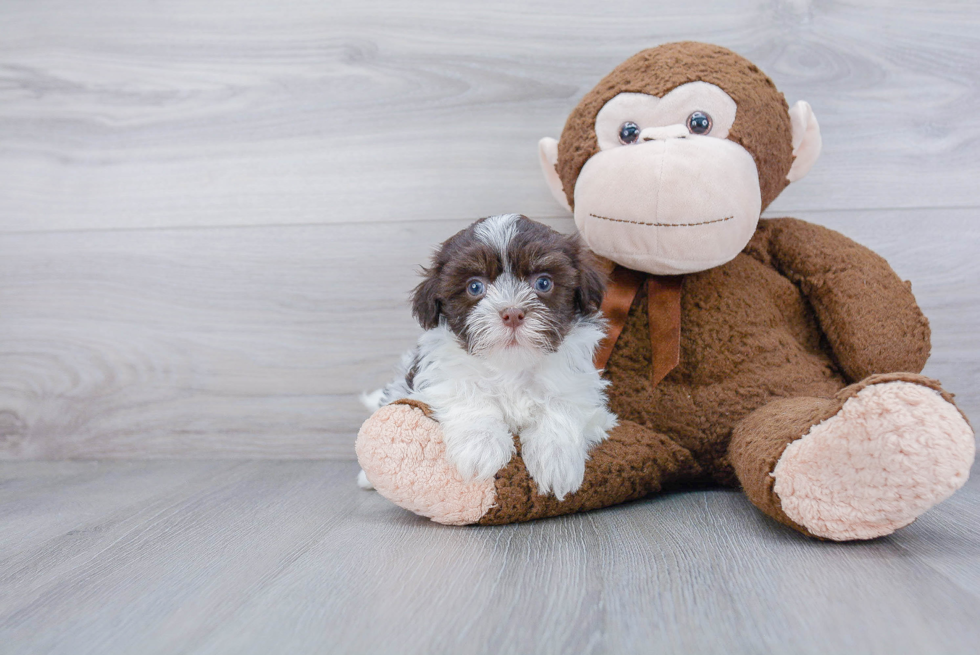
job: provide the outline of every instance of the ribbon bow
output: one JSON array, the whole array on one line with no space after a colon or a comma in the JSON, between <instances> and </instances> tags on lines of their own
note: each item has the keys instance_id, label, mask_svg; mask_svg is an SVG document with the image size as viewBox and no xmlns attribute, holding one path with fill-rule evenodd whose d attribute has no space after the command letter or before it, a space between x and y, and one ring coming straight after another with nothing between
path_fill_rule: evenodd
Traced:
<instances>
[{"instance_id":1,"label":"ribbon bow","mask_svg":"<svg viewBox=\"0 0 980 655\"><path fill-rule=\"evenodd\" d=\"M608 323L607 335L601 343L594 357L594 365L598 368L604 368L622 331L634 300L642 285L646 283L649 325L652 354L651 382L654 387L672 370L678 365L680 357L680 343L681 295L683 283L683 276L652 275L622 267L617 265L610 275L609 283L600 308Z\"/></svg>"}]
</instances>

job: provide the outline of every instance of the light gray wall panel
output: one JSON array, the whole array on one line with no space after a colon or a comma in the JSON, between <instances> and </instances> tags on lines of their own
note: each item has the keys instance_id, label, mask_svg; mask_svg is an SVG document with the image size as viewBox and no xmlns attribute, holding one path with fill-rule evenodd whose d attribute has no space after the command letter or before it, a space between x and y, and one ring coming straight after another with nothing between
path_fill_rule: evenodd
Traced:
<instances>
[{"instance_id":1,"label":"light gray wall panel","mask_svg":"<svg viewBox=\"0 0 980 655\"><path fill-rule=\"evenodd\" d=\"M934 355L927 372L940 377L970 411L980 412L976 250L980 249L980 112L980 8L973 2L704 2L544 3L180 1L3 2L0 13L0 457L352 457L352 437L364 416L355 394L381 384L417 332L404 299L432 245L479 216L515 210L572 229L539 177L535 143L543 135L558 135L567 112L598 79L628 54L661 42L688 38L720 43L744 53L771 74L790 100L809 99L823 127L825 155L806 179L786 190L768 214L791 214L830 225L881 251L914 286L934 325Z\"/></svg>"},{"instance_id":2,"label":"light gray wall panel","mask_svg":"<svg viewBox=\"0 0 980 655\"><path fill-rule=\"evenodd\" d=\"M353 457L353 437L366 414L356 395L385 383L401 352L412 345L419 330L410 315L407 297L416 280L415 271L437 243L465 225L466 220L407 223L79 232L0 235L0 308L0 457ZM818 212L803 217L835 228L886 255L900 275L912 281L919 300L932 321L935 353L927 370L960 396L966 410L980 416L980 356L975 331L980 319L980 260L975 256L980 236L978 210ZM573 229L570 219L548 222L566 232Z\"/></svg>"},{"instance_id":3,"label":"light gray wall panel","mask_svg":"<svg viewBox=\"0 0 980 655\"><path fill-rule=\"evenodd\" d=\"M540 136L558 136L568 111L607 71L634 52L670 40L695 39L727 45L752 59L773 77L790 101L810 100L824 130L826 152L809 177L777 201L777 210L980 206L980 120L980 8L970 2L712 2L661 1L526 3L387 2L369 1L244 2L52 1L6 2L0 10L0 231L454 219L511 211L556 216L559 212L541 182L535 147Z\"/></svg>"}]
</instances>

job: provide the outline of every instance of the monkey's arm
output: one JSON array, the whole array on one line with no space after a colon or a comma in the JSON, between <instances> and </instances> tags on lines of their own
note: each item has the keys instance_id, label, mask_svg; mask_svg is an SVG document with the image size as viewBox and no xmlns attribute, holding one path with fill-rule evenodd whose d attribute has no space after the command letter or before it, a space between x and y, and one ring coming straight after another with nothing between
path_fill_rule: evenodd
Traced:
<instances>
[{"instance_id":1,"label":"monkey's arm","mask_svg":"<svg viewBox=\"0 0 980 655\"><path fill-rule=\"evenodd\" d=\"M772 264L784 275L796 283L808 298L838 362L849 379L855 381L877 373L904 372L920 373L928 358L930 350L930 327L911 293L911 283L902 281L882 257L833 230L791 218L761 220L762 241Z\"/></svg>"},{"instance_id":2,"label":"monkey's arm","mask_svg":"<svg viewBox=\"0 0 980 655\"><path fill-rule=\"evenodd\" d=\"M514 439L516 454L491 480L464 481L455 467L447 458L441 425L431 417L431 408L416 400L401 400L381 408L361 426L355 445L358 459L369 481L382 496L399 506L443 524L458 525L472 524L497 525L556 516L610 506L656 493L665 487L701 478L702 471L691 453L666 436L627 420L611 430L607 439L591 448L582 486L559 502L553 494L541 495L522 458L520 440Z\"/></svg>"}]
</instances>

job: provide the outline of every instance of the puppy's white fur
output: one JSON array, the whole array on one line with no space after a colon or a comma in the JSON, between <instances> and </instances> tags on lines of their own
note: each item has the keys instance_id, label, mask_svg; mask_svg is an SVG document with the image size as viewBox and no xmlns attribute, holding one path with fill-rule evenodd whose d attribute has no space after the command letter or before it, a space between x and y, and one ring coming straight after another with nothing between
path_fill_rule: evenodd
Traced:
<instances>
[{"instance_id":1,"label":"puppy's white fur","mask_svg":"<svg viewBox=\"0 0 980 655\"><path fill-rule=\"evenodd\" d=\"M516 231L516 215L489 218L477 226L477 236L500 253L505 271L487 287L486 294L467 316L468 349L444 322L422 334L416 349L403 356L400 375L382 391L361 398L371 410L402 397L427 403L442 426L447 457L466 479L489 479L508 463L515 452L512 434L520 435L523 459L541 494L552 492L559 500L581 487L589 448L606 438L606 433L617 424L616 417L606 409L605 389L608 384L593 366L593 355L604 335L604 322L597 316L579 316L571 326L559 326L527 282L511 274L506 257L507 245ZM526 311L525 323L517 331L503 325L499 312L509 307L519 307ZM547 334L561 327L569 327L557 348L551 349ZM357 482L364 488L371 488L362 470ZM415 370L412 383L406 381L410 370Z\"/></svg>"}]
</instances>

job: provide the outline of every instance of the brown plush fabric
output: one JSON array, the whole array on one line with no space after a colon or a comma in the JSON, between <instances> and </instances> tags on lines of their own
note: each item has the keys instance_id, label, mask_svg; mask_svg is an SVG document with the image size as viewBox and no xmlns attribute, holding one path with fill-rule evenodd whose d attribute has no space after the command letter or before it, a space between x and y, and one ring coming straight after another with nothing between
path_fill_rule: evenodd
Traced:
<instances>
[{"instance_id":1,"label":"brown plush fabric","mask_svg":"<svg viewBox=\"0 0 980 655\"><path fill-rule=\"evenodd\" d=\"M726 265L686 276L682 304L680 364L655 387L649 381L651 354L645 292L640 292L605 371L612 383L609 394L611 409L620 416L667 435L692 452L699 464L721 484L737 484L725 454L734 424L770 400L800 396L830 398L850 381L824 336L822 326L802 289L776 269L770 257L756 257L748 253L768 253L779 233L772 229L772 221L763 220L747 250ZM876 256L837 233L827 230L824 238L838 242L840 253L852 253L851 262L842 262L862 269L864 260ZM850 302L877 307L885 315L891 310L872 296L861 294L859 286ZM906 286L889 270L887 277L869 288L891 287L911 297ZM822 244L802 242L807 248Z\"/></svg>"},{"instance_id":2,"label":"brown plush fabric","mask_svg":"<svg viewBox=\"0 0 980 655\"><path fill-rule=\"evenodd\" d=\"M882 257L826 228L793 219L764 221L765 239L750 244L747 252L772 265L784 276L799 286L811 304L838 363L850 380L855 381L876 373L899 371L921 372L930 354L930 330L928 321L919 309L911 292L911 283L900 281ZM761 252L759 247L764 242L767 252Z\"/></svg>"},{"instance_id":3,"label":"brown plush fabric","mask_svg":"<svg viewBox=\"0 0 980 655\"><path fill-rule=\"evenodd\" d=\"M644 93L661 97L680 85L700 80L716 85L728 93L738 106L736 120L727 138L746 148L753 155L759 173L763 210L787 185L786 176L792 164L791 124L784 96L758 67L739 55L719 46L694 42L680 42L667 44L640 52L617 67L586 95L569 116L559 141L557 170L570 206L574 207L574 187L580 171L587 160L599 150L594 128L595 119L602 106L619 93L628 92Z\"/></svg>"},{"instance_id":4,"label":"brown plush fabric","mask_svg":"<svg viewBox=\"0 0 980 655\"><path fill-rule=\"evenodd\" d=\"M425 416L431 418L433 417L433 412L429 405L420 401L406 398L393 401L391 405L407 405L413 407L422 411Z\"/></svg>"},{"instance_id":5,"label":"brown plush fabric","mask_svg":"<svg viewBox=\"0 0 980 655\"><path fill-rule=\"evenodd\" d=\"M782 523L813 537L808 530L791 520L782 509L779 498L773 490L774 480L771 474L787 445L805 435L811 427L836 414L844 403L838 399L798 397L775 401L758 409L738 424L734 430L729 450L730 459L745 492L751 502L769 516Z\"/></svg>"},{"instance_id":6,"label":"brown plush fabric","mask_svg":"<svg viewBox=\"0 0 980 655\"><path fill-rule=\"evenodd\" d=\"M478 522L482 525L496 525L536 519L589 510L637 499L659 491L666 485L676 480L694 477L700 474L700 470L687 450L677 445L664 435L656 433L630 421L624 421L611 432L608 439L592 452L582 487L563 501L557 501L552 495L540 496L520 457L520 442L515 440L518 449L517 456L495 476L497 504Z\"/></svg>"},{"instance_id":7,"label":"brown plush fabric","mask_svg":"<svg viewBox=\"0 0 980 655\"><path fill-rule=\"evenodd\" d=\"M674 339L674 326L650 325L672 312L649 311L647 275L636 272L629 289L639 287L604 367L610 407L622 424L592 450L581 489L561 502L538 493L518 454L495 478L496 504L478 521L482 524L510 523L602 507L656 493L666 487L708 482L744 488L749 498L769 516L807 534L811 533L788 518L773 490L772 472L788 444L803 437L811 427L835 415L852 396L869 385L902 380L933 388L952 404L952 396L920 373L930 353L930 329L906 282L902 282L883 258L836 232L791 218L761 220L745 250L726 264L684 276L680 304L680 362L658 383L651 378L656 362L650 335ZM640 92L661 96L682 84L701 80L724 88L739 106L729 138L753 154L758 170L764 208L784 187L792 162L790 118L784 97L755 65L724 48L700 43L674 43L642 52L620 65L584 98L568 119L559 144L557 169L570 204L580 169L598 148L593 127L597 113L607 101L620 92Z\"/></svg>"},{"instance_id":8,"label":"brown plush fabric","mask_svg":"<svg viewBox=\"0 0 980 655\"><path fill-rule=\"evenodd\" d=\"M806 533L783 514L772 491L770 473L786 445L803 436L811 426L835 414L847 398L869 384L900 380L915 382L942 391L936 382L918 375L929 349L929 329L909 290L880 257L836 232L792 219L763 220L745 251L728 264L685 277L682 305L680 364L657 385L651 383L652 356L645 286L640 289L606 367L611 408L624 424L593 451L582 490L562 502L537 494L518 456L496 476L497 504L480 523L497 524L564 514L610 505L658 491L667 479L675 483L698 482L706 478L727 486L743 485L751 500L772 517ZM850 270L864 271L860 284L845 276L845 287L833 295L823 288L823 276ZM848 370L877 374L856 384ZM894 315L905 311L905 322L896 327ZM841 324L848 317L856 323L845 330ZM805 291L816 292L816 303Z\"/></svg>"},{"instance_id":9,"label":"brown plush fabric","mask_svg":"<svg viewBox=\"0 0 980 655\"><path fill-rule=\"evenodd\" d=\"M874 375L842 389L832 398L817 398L799 397L775 401L754 411L734 428L729 449L729 457L743 489L753 504L773 519L811 536L815 536L787 516L774 489L775 480L772 475L777 463L788 445L806 435L812 427L837 414L848 400L869 386L900 381L916 384L935 390L948 402L956 406L952 395L944 390L938 381L918 374L899 372Z\"/></svg>"}]
</instances>

